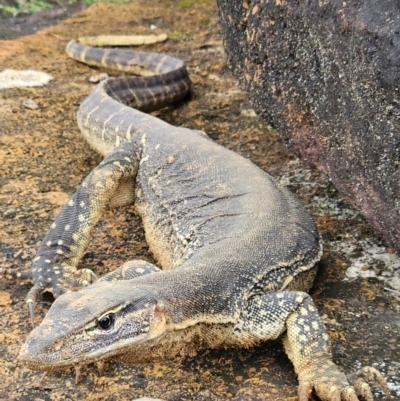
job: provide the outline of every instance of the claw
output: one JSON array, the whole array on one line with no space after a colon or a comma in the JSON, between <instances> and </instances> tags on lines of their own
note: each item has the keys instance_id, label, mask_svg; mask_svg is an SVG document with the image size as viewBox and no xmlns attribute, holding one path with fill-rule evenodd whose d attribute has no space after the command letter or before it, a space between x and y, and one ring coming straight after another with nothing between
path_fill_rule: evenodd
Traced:
<instances>
[{"instance_id":1,"label":"claw","mask_svg":"<svg viewBox=\"0 0 400 401\"><path fill-rule=\"evenodd\" d=\"M49 372L45 372L43 373L42 373L40 377L37 380L34 385L34 387L36 387L40 389L42 389L43 385L43 382L48 373Z\"/></svg>"},{"instance_id":2,"label":"claw","mask_svg":"<svg viewBox=\"0 0 400 401\"><path fill-rule=\"evenodd\" d=\"M97 366L99 376L102 376L103 375L104 365L104 361L99 361L97 362L96 363L96 368Z\"/></svg>"},{"instance_id":3,"label":"claw","mask_svg":"<svg viewBox=\"0 0 400 401\"><path fill-rule=\"evenodd\" d=\"M75 371L75 385L77 385L78 384L81 371L81 366L76 366L74 367Z\"/></svg>"},{"instance_id":4,"label":"claw","mask_svg":"<svg viewBox=\"0 0 400 401\"><path fill-rule=\"evenodd\" d=\"M27 300L29 301L26 301L28 309L29 316L31 321L32 328L34 328L34 302L31 300Z\"/></svg>"},{"instance_id":5,"label":"claw","mask_svg":"<svg viewBox=\"0 0 400 401\"><path fill-rule=\"evenodd\" d=\"M44 379L48 373L49 372L44 372L40 378L39 380L39 384L43 384L42 383Z\"/></svg>"},{"instance_id":6,"label":"claw","mask_svg":"<svg viewBox=\"0 0 400 401\"><path fill-rule=\"evenodd\" d=\"M32 326L33 329L34 327L34 307L36 303L38 297L42 290L39 286L34 285L29 291L26 297L26 302L28 309L28 311Z\"/></svg>"}]
</instances>

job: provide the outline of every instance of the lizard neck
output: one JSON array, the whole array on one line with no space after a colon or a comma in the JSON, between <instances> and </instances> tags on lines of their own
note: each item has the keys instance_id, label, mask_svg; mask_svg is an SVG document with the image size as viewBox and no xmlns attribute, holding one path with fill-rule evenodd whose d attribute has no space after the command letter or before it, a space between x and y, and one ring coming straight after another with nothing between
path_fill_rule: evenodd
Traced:
<instances>
[{"instance_id":1,"label":"lizard neck","mask_svg":"<svg viewBox=\"0 0 400 401\"><path fill-rule=\"evenodd\" d=\"M226 277L215 277L224 274L224 268L211 275L206 265L197 265L187 262L174 269L160 272L134 279L136 285L132 285L133 291L138 286L152 293L158 301L164 306L167 316L169 330L181 330L199 323L217 324L234 323L238 318L237 314L241 297L234 295L234 291Z\"/></svg>"}]
</instances>

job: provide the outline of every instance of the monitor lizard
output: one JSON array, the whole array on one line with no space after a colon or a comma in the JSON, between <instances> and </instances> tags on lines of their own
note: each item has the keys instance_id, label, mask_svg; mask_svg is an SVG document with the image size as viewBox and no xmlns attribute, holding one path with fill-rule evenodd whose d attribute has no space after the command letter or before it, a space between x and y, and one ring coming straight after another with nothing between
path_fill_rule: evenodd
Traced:
<instances>
[{"instance_id":1,"label":"monitor lizard","mask_svg":"<svg viewBox=\"0 0 400 401\"><path fill-rule=\"evenodd\" d=\"M80 106L77 118L80 129L91 146L106 158L92 171L66 203L42 242L30 270L35 284L26 298L31 312L40 292L51 291L56 299L42 322L29 335L19 354L19 359L31 369L50 370L68 366L79 366L108 359L116 359L130 363L142 363L178 355L191 354L204 347L247 347L282 336L285 349L299 378L299 401L308 401L313 391L324 401L355 401L362 397L369 401L374 400L368 381L379 384L389 400L389 391L382 374L370 366L346 377L332 361L329 337L308 291L313 281L322 250L320 238L312 218L300 203L287 189L280 187L270 175L242 156L215 143L203 132L172 126L138 109L149 111L181 98L190 91L190 81L184 62L169 56L151 53L91 48L72 40L67 47L68 55L82 62L116 68L150 76L113 78L100 83ZM148 244L161 268L141 260L130 261L97 281L94 272L76 268L87 246L93 228L106 209L133 203L142 219Z\"/></svg>"}]
</instances>

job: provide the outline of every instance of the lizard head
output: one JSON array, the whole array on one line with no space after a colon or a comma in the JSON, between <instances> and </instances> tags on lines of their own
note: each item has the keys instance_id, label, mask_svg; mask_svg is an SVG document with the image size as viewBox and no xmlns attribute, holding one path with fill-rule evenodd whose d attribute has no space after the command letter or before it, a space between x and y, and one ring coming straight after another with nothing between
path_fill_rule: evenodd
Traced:
<instances>
[{"instance_id":1,"label":"lizard head","mask_svg":"<svg viewBox=\"0 0 400 401\"><path fill-rule=\"evenodd\" d=\"M66 293L57 298L41 323L29 335L25 343L20 350L19 359L29 368L37 370L51 370L63 367L73 366L95 362L123 354L129 348L162 335L165 331L166 322L164 308L156 299L156 294L149 288L136 287L129 279L115 282L99 282L75 292Z\"/></svg>"}]
</instances>

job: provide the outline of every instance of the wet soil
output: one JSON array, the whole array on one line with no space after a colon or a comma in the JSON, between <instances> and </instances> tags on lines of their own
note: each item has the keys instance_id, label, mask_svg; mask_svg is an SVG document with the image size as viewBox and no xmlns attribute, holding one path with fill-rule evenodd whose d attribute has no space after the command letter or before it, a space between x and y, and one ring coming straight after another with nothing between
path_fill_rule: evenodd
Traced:
<instances>
[{"instance_id":1,"label":"wet soil","mask_svg":"<svg viewBox=\"0 0 400 401\"><path fill-rule=\"evenodd\" d=\"M169 33L168 42L151 46L151 50L172 54L186 61L194 85L191 99L153 114L171 123L205 131L217 142L244 155L288 184L315 217L325 244L325 250L312 295L332 337L335 361L347 372L353 372L362 365L374 364L387 378L394 397L400 400L400 323L398 299L383 290L384 283L376 279L343 280L351 262L345 254L338 252L332 244L340 240L369 238L374 234L359 214L351 213L346 218L315 205L314 199L328 199L341 209L348 210L326 177L308 169L284 148L276 132L272 131L254 115L244 93L239 89L226 67L215 5L207 2L139 1L128 4L97 4L35 34L0 42L0 68L35 69L52 74L53 80L45 87L9 89L0 91L0 267L27 270L40 242L63 203L101 158L92 151L81 138L75 119L77 108L93 87L88 78L100 71L67 58L64 50L68 40L79 36L112 33L128 34ZM172 401L185 400L208 401L231 399L237 401L279 400L296 401L297 381L291 365L278 340L250 350L205 350L192 357L178 358L160 363L131 366L110 362L100 376L92 365L83 369L79 382L75 384L73 371L50 372L42 381L40 372L32 372L17 362L18 351L30 329L24 298L30 287L30 282L13 282L2 279L0 283L0 309L2 324L0 330L0 400L130 400L146 396ZM131 207L108 212L98 225L91 244L80 265L91 268L100 276L134 256L152 261L139 220ZM51 296L45 296L36 310L38 323L51 304ZM31 98L39 107L32 111L21 104ZM384 399L376 389L376 399Z\"/></svg>"}]
</instances>

